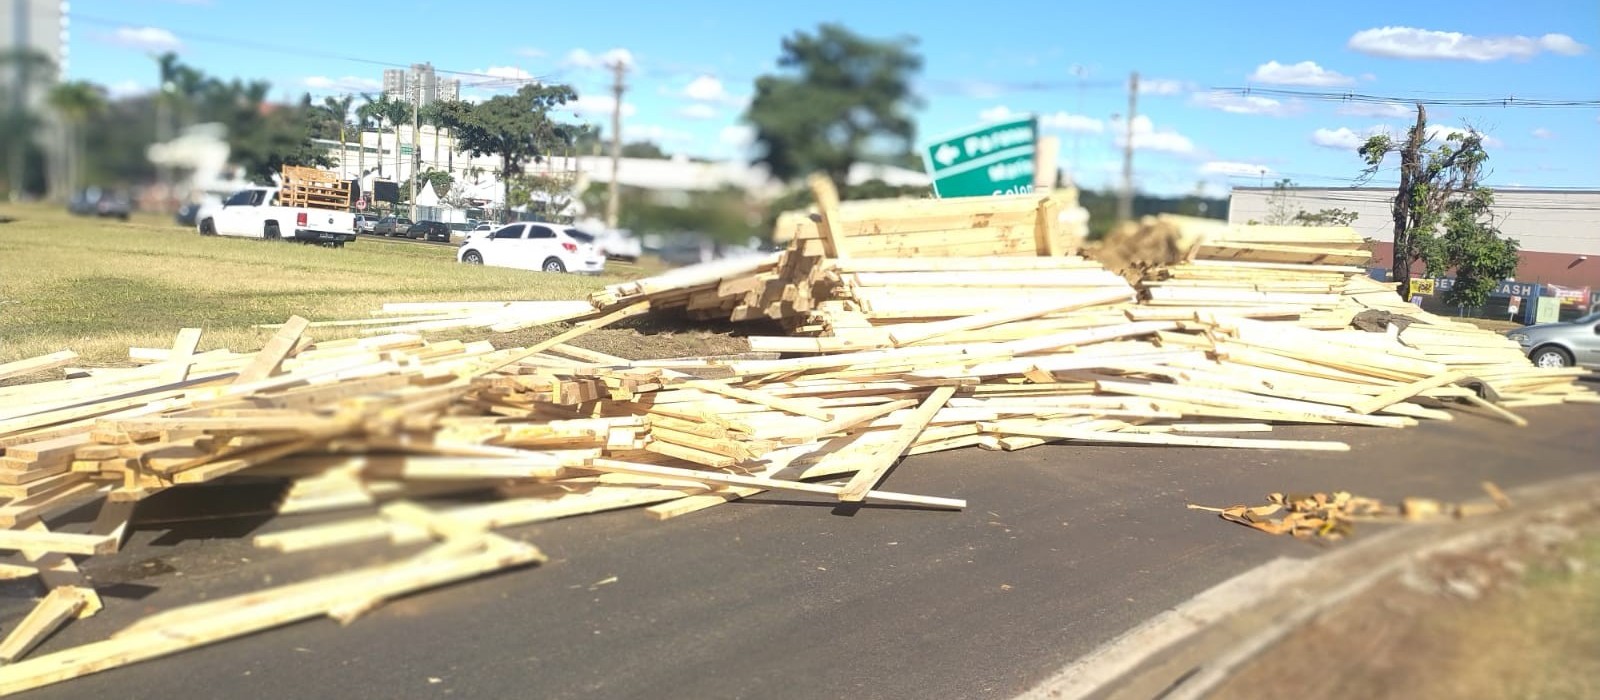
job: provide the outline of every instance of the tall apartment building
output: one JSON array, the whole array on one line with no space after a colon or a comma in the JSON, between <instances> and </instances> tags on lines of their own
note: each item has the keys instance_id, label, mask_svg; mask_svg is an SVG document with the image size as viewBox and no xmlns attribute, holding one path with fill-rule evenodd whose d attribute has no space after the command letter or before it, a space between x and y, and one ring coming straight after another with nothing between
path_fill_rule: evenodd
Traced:
<instances>
[{"instance_id":1,"label":"tall apartment building","mask_svg":"<svg viewBox=\"0 0 1600 700\"><path fill-rule=\"evenodd\" d=\"M68 28L67 3L62 0L11 0L0 5L0 51L4 55L26 50L49 60L50 67L38 66L30 62L13 61L0 72L0 83L12 96L23 98L29 107L37 107L48 91L66 72L68 67ZM19 84L26 84L25 90L17 91L12 89Z\"/></svg>"},{"instance_id":2,"label":"tall apartment building","mask_svg":"<svg viewBox=\"0 0 1600 700\"><path fill-rule=\"evenodd\" d=\"M383 94L405 102L425 105L438 100L452 100L459 99L459 81L452 79L440 80L431 64L426 62L412 65L409 69L386 69L383 74Z\"/></svg>"}]
</instances>

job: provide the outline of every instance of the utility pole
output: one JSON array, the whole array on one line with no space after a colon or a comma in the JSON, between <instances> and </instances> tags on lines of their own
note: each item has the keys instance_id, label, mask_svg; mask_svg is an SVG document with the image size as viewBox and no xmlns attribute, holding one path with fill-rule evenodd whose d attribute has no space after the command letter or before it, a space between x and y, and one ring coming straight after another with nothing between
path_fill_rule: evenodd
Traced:
<instances>
[{"instance_id":1,"label":"utility pole","mask_svg":"<svg viewBox=\"0 0 1600 700\"><path fill-rule=\"evenodd\" d=\"M420 147L418 136L419 124L419 116L421 97L421 86L419 81L418 89L412 100L412 141L411 174L409 183L410 195L410 217L413 222L417 221L417 206L416 202L417 188L417 175Z\"/></svg>"},{"instance_id":2,"label":"utility pole","mask_svg":"<svg viewBox=\"0 0 1600 700\"><path fill-rule=\"evenodd\" d=\"M612 92L614 99L614 103L611 124L611 174L608 191L606 222L608 228L616 229L619 219L619 187L618 178L620 163L622 139L621 132L621 115L625 88L624 79L626 64L618 58L612 65L614 80Z\"/></svg>"},{"instance_id":3,"label":"utility pole","mask_svg":"<svg viewBox=\"0 0 1600 700\"><path fill-rule=\"evenodd\" d=\"M1122 188L1118 204L1118 221L1130 221L1133 217L1133 183L1134 123L1137 113L1137 101L1139 77L1137 71L1130 75L1128 111L1125 120L1125 139L1123 159Z\"/></svg>"}]
</instances>

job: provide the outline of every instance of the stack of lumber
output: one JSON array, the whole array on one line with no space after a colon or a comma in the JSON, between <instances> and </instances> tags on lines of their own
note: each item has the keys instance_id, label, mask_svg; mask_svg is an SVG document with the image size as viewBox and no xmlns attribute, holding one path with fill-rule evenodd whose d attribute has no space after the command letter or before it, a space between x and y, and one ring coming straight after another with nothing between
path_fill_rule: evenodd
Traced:
<instances>
[{"instance_id":1,"label":"stack of lumber","mask_svg":"<svg viewBox=\"0 0 1600 700\"><path fill-rule=\"evenodd\" d=\"M789 249L778 255L699 267L606 288L587 301L395 304L379 318L333 324L363 326L367 337L319 342L307 336L319 326L291 317L259 352L198 351L200 332L185 328L168 348L131 348L129 368L80 368L69 351L0 366L0 381L58 371L60 378L0 388L0 547L22 554L4 573L41 580L47 592L33 613L0 642L0 659L15 660L69 619L92 615L102 604L71 558L116 552L141 500L172 487L258 477L288 480L278 513L347 513L348 517L261 533L254 544L283 554L356 544L433 545L389 564L158 613L104 641L0 667L0 695L321 614L345 621L409 591L543 559L537 549L493 531L541 521L642 505L656 519L680 516L773 489L834 499L952 509L966 506L960 498L884 491L880 484L901 457L966 447L1010 451L1054 443L1347 451L1342 441L1259 438L1279 425L1345 425L1394 429L1470 415L1523 424L1516 407L1600 400L1573 380L1585 372L1535 368L1500 336L1419 311L1354 266L1358 243L1344 230L1246 230L1168 219L1147 226L1167 230L1154 245L1123 238L1081 255L1056 237L1049 197L859 206L854 220L819 186L820 215L798 225ZM572 345L586 333L632 316L664 309L718 319L776 318L803 335L750 338L753 356L664 360L619 358ZM551 338L525 348L424 339L418 333L466 327L512 328L561 323ZM55 526L48 517L97 503L101 513L91 526ZM1014 218L979 215L980 202L1019 207ZM1023 209L1034 213L1030 237L1018 234ZM990 244L960 239L964 221Z\"/></svg>"},{"instance_id":2,"label":"stack of lumber","mask_svg":"<svg viewBox=\"0 0 1600 700\"><path fill-rule=\"evenodd\" d=\"M350 182L342 179L334 172L311 167L284 165L282 169L279 186L278 203L283 206L304 207L345 211L350 208Z\"/></svg>"},{"instance_id":3,"label":"stack of lumber","mask_svg":"<svg viewBox=\"0 0 1600 700\"><path fill-rule=\"evenodd\" d=\"M896 258L934 261L982 256L1065 256L1077 246L1072 226L1062 223L1061 211L1077 206L1075 189L1047 195L1024 195L958 200L890 200L840 203L836 190L826 178L812 178L815 213L791 212L779 217L775 239L789 242L785 251L768 258L724 261L668 273L661 276L607 287L590 298L597 310L647 300L655 310L684 309L692 319L745 321L763 319L781 322L794 333L826 332L829 318L851 310L829 302L839 299L836 289L841 280L833 266L847 260ZM914 264L908 267L857 271L870 273L941 271L938 267L920 268ZM971 267L972 272L999 272L1006 267ZM991 300L1008 291L991 287ZM899 318L918 318L914 313L901 309ZM885 297L883 306L894 305Z\"/></svg>"}]
</instances>

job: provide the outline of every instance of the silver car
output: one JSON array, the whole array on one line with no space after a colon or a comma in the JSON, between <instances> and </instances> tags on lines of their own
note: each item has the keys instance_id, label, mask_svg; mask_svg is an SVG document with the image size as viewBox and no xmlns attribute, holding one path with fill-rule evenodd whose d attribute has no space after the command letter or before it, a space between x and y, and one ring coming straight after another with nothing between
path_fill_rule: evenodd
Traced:
<instances>
[{"instance_id":1,"label":"silver car","mask_svg":"<svg viewBox=\"0 0 1600 700\"><path fill-rule=\"evenodd\" d=\"M1578 366L1600 369L1600 311L1593 311L1587 315L1569 322L1543 324L1524 327L1511 331L1507 337L1517 342L1533 363L1540 367L1551 368Z\"/></svg>"}]
</instances>

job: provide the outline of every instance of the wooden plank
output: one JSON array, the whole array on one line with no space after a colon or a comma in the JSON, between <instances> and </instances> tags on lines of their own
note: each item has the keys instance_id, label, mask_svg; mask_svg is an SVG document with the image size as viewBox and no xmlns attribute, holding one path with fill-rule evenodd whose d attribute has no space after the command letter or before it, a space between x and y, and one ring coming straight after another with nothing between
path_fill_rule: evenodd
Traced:
<instances>
[{"instance_id":1,"label":"wooden plank","mask_svg":"<svg viewBox=\"0 0 1600 700\"><path fill-rule=\"evenodd\" d=\"M546 351L554 346L563 344L623 319L644 313L651 308L651 302L646 300L629 304L611 311L601 316L578 323L571 328L532 346L515 351L488 364L468 370L463 376L469 378L500 370Z\"/></svg>"},{"instance_id":2,"label":"wooden plank","mask_svg":"<svg viewBox=\"0 0 1600 700\"><path fill-rule=\"evenodd\" d=\"M1464 372L1452 371L1388 390L1383 393L1352 406L1351 410L1357 413L1368 414L1412 398L1428 390L1455 384L1467 378Z\"/></svg>"},{"instance_id":3,"label":"wooden plank","mask_svg":"<svg viewBox=\"0 0 1600 700\"><path fill-rule=\"evenodd\" d=\"M846 502L859 502L865 499L872 487L876 485L912 444L938 412L955 393L956 386L943 386L935 389L907 418L904 424L897 428L884 448L862 464L856 473L839 493L840 500Z\"/></svg>"},{"instance_id":4,"label":"wooden plank","mask_svg":"<svg viewBox=\"0 0 1600 700\"><path fill-rule=\"evenodd\" d=\"M603 472L629 474L677 480L692 481L723 486L754 487L770 490L790 491L837 496L843 492L842 487L761 477L648 465L601 458L586 468ZM953 509L965 508L965 500L876 491L868 491L865 499L879 502Z\"/></svg>"},{"instance_id":5,"label":"wooden plank","mask_svg":"<svg viewBox=\"0 0 1600 700\"><path fill-rule=\"evenodd\" d=\"M808 183L819 211L816 225L827 257L841 259L850 257L850 253L842 225L839 197L835 184L824 174L816 173L808 178Z\"/></svg>"},{"instance_id":6,"label":"wooden plank","mask_svg":"<svg viewBox=\"0 0 1600 700\"><path fill-rule=\"evenodd\" d=\"M203 615L184 615L182 608L155 629L76 647L0 667L0 695L8 695L115 668L176 653L217 641L242 636L324 614L352 600L394 597L506 568L537 563L545 558L535 547L502 539L496 545L456 556L431 550L401 562L259 591L208 603ZM437 547L452 548L449 543Z\"/></svg>"},{"instance_id":7,"label":"wooden plank","mask_svg":"<svg viewBox=\"0 0 1600 700\"><path fill-rule=\"evenodd\" d=\"M1154 433L1133 433L1087 430L1072 427L1058 428L1045 425L1035 427L1007 424L1002 426L983 424L983 431L1034 437L1117 444L1156 445L1198 447L1266 449L1277 450L1350 451L1349 445L1341 442L1325 441L1265 440L1211 437Z\"/></svg>"},{"instance_id":8,"label":"wooden plank","mask_svg":"<svg viewBox=\"0 0 1600 700\"><path fill-rule=\"evenodd\" d=\"M82 589L70 585L51 589L26 617L22 619L0 645L0 662L11 663L19 659L80 612L88 603Z\"/></svg>"},{"instance_id":9,"label":"wooden plank","mask_svg":"<svg viewBox=\"0 0 1600 700\"><path fill-rule=\"evenodd\" d=\"M103 535L8 529L0 529L0 549L11 550L25 550L90 556L114 553L117 548L119 538Z\"/></svg>"},{"instance_id":10,"label":"wooden plank","mask_svg":"<svg viewBox=\"0 0 1600 700\"><path fill-rule=\"evenodd\" d=\"M680 384L685 386L746 402L764 406L796 415L809 417L824 421L832 420L833 414L806 400L775 396L759 390L732 386L722 382L706 380L692 380Z\"/></svg>"},{"instance_id":11,"label":"wooden plank","mask_svg":"<svg viewBox=\"0 0 1600 700\"><path fill-rule=\"evenodd\" d=\"M1001 324L1025 320L1056 313L1064 313L1094 306L1132 301L1134 294L1132 289L1123 284L1120 288L1056 299L1041 303L1029 304L949 320L915 325L890 332L889 337L897 348L957 332L985 328Z\"/></svg>"},{"instance_id":12,"label":"wooden plank","mask_svg":"<svg viewBox=\"0 0 1600 700\"><path fill-rule=\"evenodd\" d=\"M185 381L188 377L192 366L192 360L201 338L202 328L183 328L178 333L166 361L169 367L163 377L164 381L173 383Z\"/></svg>"},{"instance_id":13,"label":"wooden plank","mask_svg":"<svg viewBox=\"0 0 1600 700\"><path fill-rule=\"evenodd\" d=\"M265 380L277 372L285 360L291 353L309 325L310 321L297 315L291 317L255 356L233 381L234 385L246 385Z\"/></svg>"},{"instance_id":14,"label":"wooden plank","mask_svg":"<svg viewBox=\"0 0 1600 700\"><path fill-rule=\"evenodd\" d=\"M0 364L0 380L46 371L68 365L79 357L76 353L69 350L63 350L54 353L6 363Z\"/></svg>"}]
</instances>

